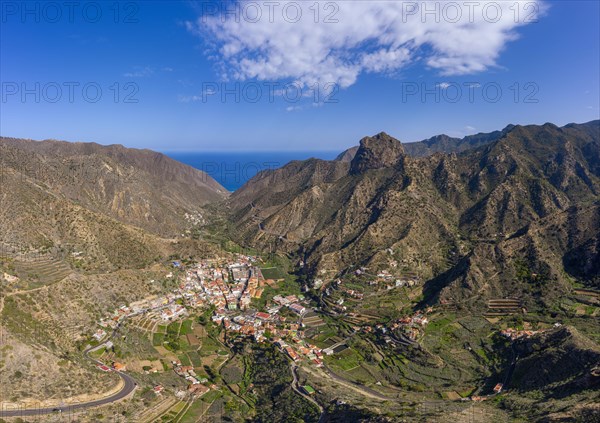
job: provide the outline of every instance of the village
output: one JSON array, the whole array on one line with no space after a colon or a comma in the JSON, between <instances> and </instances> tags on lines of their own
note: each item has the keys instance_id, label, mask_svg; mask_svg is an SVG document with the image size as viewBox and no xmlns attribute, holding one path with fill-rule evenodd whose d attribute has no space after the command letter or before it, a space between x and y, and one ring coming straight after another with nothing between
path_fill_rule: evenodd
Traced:
<instances>
[{"instance_id":1,"label":"village","mask_svg":"<svg viewBox=\"0 0 600 423\"><path fill-rule=\"evenodd\" d=\"M208 309L212 310L211 322L223 329L224 338L230 341L240 336L258 342L272 342L294 362L305 360L318 368L322 366L323 355L332 353L331 349L326 351L304 340L302 317L311 310L303 295L274 295L263 312L252 308L252 299L260 299L267 286L275 286L277 282L272 279L265 279L253 256L237 255L235 260L224 264L214 260L205 260L185 267L178 261L171 262L174 270L179 271L178 287L166 295L150 297L128 305L122 305L99 321L99 328L90 336L98 345L91 350L110 349L114 346L109 334L120 327L128 319L143 316L159 325L174 322L182 318L198 315ZM171 360L173 372L189 382L188 393L196 398L211 390L208 379L196 375L193 366L182 364L181 360ZM127 371L126 364L113 360L110 365L101 363L96 364L101 371ZM156 385L153 391L159 396L164 389L161 385ZM176 277L172 271L165 275L166 280Z\"/></svg>"},{"instance_id":2,"label":"village","mask_svg":"<svg viewBox=\"0 0 600 423\"><path fill-rule=\"evenodd\" d=\"M172 269L164 278L176 282L176 288L164 295L151 297L126 305L122 305L100 320L98 330L91 335L98 345L95 349L103 347L108 350L114 346L108 334L118 328L127 319L144 317L149 325L166 325L184 318L194 317L211 309L210 321L222 329L223 342L231 342L237 338L247 338L259 343L271 342L294 363L303 362L319 368L324 366L324 356L336 354L345 348L342 341L332 347L318 347L305 334L306 325L319 319L304 295L273 295L259 311L252 302L261 298L266 288L277 286L278 280L265 278L259 266L259 259L253 256L238 254L233 259L223 260L209 259L185 265L176 260L171 263ZM356 327L354 331L379 332L387 343L416 343L428 321L424 313L416 313L411 316L406 316L384 325ZM174 372L188 383L187 395L195 397L202 396L215 386L210 384L209 380L196 374L192 365L174 359L169 362ZM378 272L377 278L383 282L392 280L392 287L416 284L416 280L410 278L394 281L388 272ZM112 360L111 365L97 364L102 371L127 371L127 364ZM362 300L362 293L346 288L338 281L334 286L349 297ZM159 396L164 389L162 385L156 385L153 391Z\"/></svg>"}]
</instances>

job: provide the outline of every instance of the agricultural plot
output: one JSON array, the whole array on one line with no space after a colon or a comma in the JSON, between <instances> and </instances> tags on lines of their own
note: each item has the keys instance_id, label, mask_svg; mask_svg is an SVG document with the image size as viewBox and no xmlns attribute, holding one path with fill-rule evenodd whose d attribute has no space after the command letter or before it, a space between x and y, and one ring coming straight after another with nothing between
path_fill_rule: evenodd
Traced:
<instances>
[{"instance_id":1,"label":"agricultural plot","mask_svg":"<svg viewBox=\"0 0 600 423\"><path fill-rule=\"evenodd\" d=\"M166 413L162 415L160 419L155 421L171 422L175 422L180 414L183 414L187 404L186 402L182 402L180 401L170 408Z\"/></svg>"},{"instance_id":2,"label":"agricultural plot","mask_svg":"<svg viewBox=\"0 0 600 423\"><path fill-rule=\"evenodd\" d=\"M189 357L185 353L183 354L178 355L178 357L181 362L183 366L191 366L191 361Z\"/></svg>"},{"instance_id":3,"label":"agricultural plot","mask_svg":"<svg viewBox=\"0 0 600 423\"><path fill-rule=\"evenodd\" d=\"M219 351L220 347L220 345L215 341L211 338L206 338L204 341L200 350L200 354L204 356L215 354Z\"/></svg>"},{"instance_id":4,"label":"agricultural plot","mask_svg":"<svg viewBox=\"0 0 600 423\"><path fill-rule=\"evenodd\" d=\"M162 346L165 341L165 335L162 333L154 332L152 340L153 346Z\"/></svg>"},{"instance_id":5,"label":"agricultural plot","mask_svg":"<svg viewBox=\"0 0 600 423\"><path fill-rule=\"evenodd\" d=\"M194 367L201 367L202 365L202 359L198 353L197 351L190 351L192 352L188 352L187 355L189 358L191 362Z\"/></svg>"},{"instance_id":6,"label":"agricultural plot","mask_svg":"<svg viewBox=\"0 0 600 423\"><path fill-rule=\"evenodd\" d=\"M336 337L336 331L328 325L326 325L313 328L311 328L312 333L309 341L314 344L321 348L325 348L329 347L333 345L338 342L331 338Z\"/></svg>"},{"instance_id":7,"label":"agricultural plot","mask_svg":"<svg viewBox=\"0 0 600 423\"><path fill-rule=\"evenodd\" d=\"M311 328L317 328L326 325L326 322L317 314L313 311L310 311L304 315L302 319L302 322L306 327Z\"/></svg>"},{"instance_id":8,"label":"agricultural plot","mask_svg":"<svg viewBox=\"0 0 600 423\"><path fill-rule=\"evenodd\" d=\"M181 323L181 326L179 330L179 334L182 335L186 335L192 333L193 320L187 319Z\"/></svg>"},{"instance_id":9,"label":"agricultural plot","mask_svg":"<svg viewBox=\"0 0 600 423\"><path fill-rule=\"evenodd\" d=\"M178 421L181 423L187 423L185 422L194 423L200 421L202 417L210 407L210 405L198 400L192 403L186 411L180 418Z\"/></svg>"},{"instance_id":10,"label":"agricultural plot","mask_svg":"<svg viewBox=\"0 0 600 423\"><path fill-rule=\"evenodd\" d=\"M261 274L262 272L264 278L267 279L272 279L276 280L280 279L284 279L286 275L280 268L276 267L271 267L269 268L261 268Z\"/></svg>"},{"instance_id":11,"label":"agricultural plot","mask_svg":"<svg viewBox=\"0 0 600 423\"><path fill-rule=\"evenodd\" d=\"M153 332L151 338L152 344L161 357L168 358L166 366L170 367L170 362L174 360L178 360L185 366L193 366L199 374L203 374L203 370L204 366L220 365L228 356L228 351L221 346L217 341L209 337L204 327L199 324L194 324L194 319L185 319L187 320L171 322L167 325L156 325L156 332Z\"/></svg>"},{"instance_id":12,"label":"agricultural plot","mask_svg":"<svg viewBox=\"0 0 600 423\"><path fill-rule=\"evenodd\" d=\"M368 371L366 366L362 365L358 365L358 366L345 372L345 374L349 379L353 380L362 385L367 385L375 384L378 380L378 378L374 378L372 374Z\"/></svg>"},{"instance_id":13,"label":"agricultural plot","mask_svg":"<svg viewBox=\"0 0 600 423\"><path fill-rule=\"evenodd\" d=\"M186 335L185 335L187 343L192 347L196 349L201 345L201 342L195 334L191 333L190 333Z\"/></svg>"},{"instance_id":14,"label":"agricultural plot","mask_svg":"<svg viewBox=\"0 0 600 423\"><path fill-rule=\"evenodd\" d=\"M346 348L338 354L331 356L327 356L325 360L328 365L334 370L341 370L346 372L359 367L363 359L361 355L352 348Z\"/></svg>"}]
</instances>

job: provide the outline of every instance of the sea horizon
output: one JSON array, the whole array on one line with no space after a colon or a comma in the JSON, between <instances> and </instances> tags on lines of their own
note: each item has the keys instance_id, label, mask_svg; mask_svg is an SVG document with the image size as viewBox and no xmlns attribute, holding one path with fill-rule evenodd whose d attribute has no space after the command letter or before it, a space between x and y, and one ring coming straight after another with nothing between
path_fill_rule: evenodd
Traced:
<instances>
[{"instance_id":1,"label":"sea horizon","mask_svg":"<svg viewBox=\"0 0 600 423\"><path fill-rule=\"evenodd\" d=\"M234 192L240 188L260 171L280 168L293 161L314 158L326 160L334 160L342 151L263 151L249 152L233 151L229 152L225 151L219 152L214 151L204 152L196 151L192 152L172 151L163 151L162 153L173 159L207 173L229 191Z\"/></svg>"}]
</instances>

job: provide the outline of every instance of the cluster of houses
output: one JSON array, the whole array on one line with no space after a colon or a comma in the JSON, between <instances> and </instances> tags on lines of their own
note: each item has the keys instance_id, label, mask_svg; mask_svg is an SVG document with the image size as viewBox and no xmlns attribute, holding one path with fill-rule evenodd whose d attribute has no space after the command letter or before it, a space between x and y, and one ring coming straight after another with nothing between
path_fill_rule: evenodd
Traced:
<instances>
[{"instance_id":1,"label":"cluster of houses","mask_svg":"<svg viewBox=\"0 0 600 423\"><path fill-rule=\"evenodd\" d=\"M252 298L259 298L264 290L264 286L275 284L273 280L264 280L258 267L252 266L255 260L252 256L240 256L235 263L224 266L220 266L212 260L203 261L187 271L185 277L173 292L162 296L153 296L129 305L122 305L100 321L99 325L104 328L116 328L124 318L130 317L144 313L154 312L153 316L164 321L173 321L186 314L189 308L197 308L212 304L219 310L245 310L250 306ZM173 261L173 266L181 269L181 264ZM165 277L170 278L174 277L171 271ZM98 341L102 339L93 335Z\"/></svg>"},{"instance_id":2,"label":"cluster of houses","mask_svg":"<svg viewBox=\"0 0 600 423\"><path fill-rule=\"evenodd\" d=\"M340 288L341 292L342 292L348 296L355 299L361 300L364 298L364 294L355 290L346 288L344 287L342 287Z\"/></svg>"},{"instance_id":3,"label":"cluster of houses","mask_svg":"<svg viewBox=\"0 0 600 423\"><path fill-rule=\"evenodd\" d=\"M126 371L127 367L126 368L126 364L120 362L114 361L113 361L110 367L104 364L100 363L96 364L97 367L102 371L107 372L114 371L121 372Z\"/></svg>"},{"instance_id":4,"label":"cluster of houses","mask_svg":"<svg viewBox=\"0 0 600 423\"><path fill-rule=\"evenodd\" d=\"M519 339L526 339L531 337L537 334L545 332L548 329L530 330L519 330L512 328L506 328L508 329L501 330L500 333L503 336L513 341ZM556 321L553 325L554 328L559 328L563 325ZM525 326L526 327L529 325L526 321Z\"/></svg>"},{"instance_id":5,"label":"cluster of houses","mask_svg":"<svg viewBox=\"0 0 600 423\"><path fill-rule=\"evenodd\" d=\"M369 286L373 286L380 290L389 290L402 287L414 287L420 283L419 277L415 275L398 277L394 276L388 270L383 270L374 275L368 274L366 268L362 267L354 272L356 276L366 277L370 279L366 282ZM344 281L339 279L332 284L328 285L323 293L327 296L333 295L335 291L341 292L345 297L360 300L364 300L364 293L354 289L343 287ZM346 313L347 307L343 305L345 301L343 297L330 304L331 308L338 313ZM322 281L319 281L319 288L323 285ZM314 286L317 287L316 280Z\"/></svg>"},{"instance_id":6,"label":"cluster of houses","mask_svg":"<svg viewBox=\"0 0 600 423\"><path fill-rule=\"evenodd\" d=\"M303 305L299 304L300 299L294 295L283 297L278 295L273 297L273 301L280 306L285 306L295 313L301 316L306 313L306 309Z\"/></svg>"},{"instance_id":7,"label":"cluster of houses","mask_svg":"<svg viewBox=\"0 0 600 423\"><path fill-rule=\"evenodd\" d=\"M131 315L134 314L132 309L124 304L118 308L114 310L112 314L100 320L99 325L104 328L109 328L113 329L117 327L120 322Z\"/></svg>"},{"instance_id":8,"label":"cluster of houses","mask_svg":"<svg viewBox=\"0 0 600 423\"><path fill-rule=\"evenodd\" d=\"M543 330L539 330L535 331L531 330L519 330L512 328L508 328L500 331L500 335L501 335L513 341L520 339L526 339L531 337L539 333L543 332ZM555 325L555 327L560 327L560 324L557 324L558 326Z\"/></svg>"},{"instance_id":9,"label":"cluster of houses","mask_svg":"<svg viewBox=\"0 0 600 423\"><path fill-rule=\"evenodd\" d=\"M376 329L385 335L390 331L393 333L399 333L405 336L412 341L416 341L422 333L423 330L429 321L425 314L432 312L434 310L430 307L423 312L419 311L411 316L405 316L398 319L385 326L380 324L376 325Z\"/></svg>"},{"instance_id":10,"label":"cluster of houses","mask_svg":"<svg viewBox=\"0 0 600 423\"><path fill-rule=\"evenodd\" d=\"M304 334L299 319L307 313L307 303L302 295L274 296L266 311L258 311L250 308L252 298L260 298L266 286L276 284L273 280L265 280L253 257L238 255L235 262L226 264L215 260L205 260L183 269L179 262L173 262L174 266L184 271L178 287L172 292L162 296L153 296L135 303L121 306L99 322L101 327L91 336L99 342L106 339L108 331L117 327L125 318L143 314L152 319L167 321L173 321L187 314L193 309L200 307L214 306L212 321L223 326L228 335L252 337L256 342L273 342L294 361L306 360L319 368L323 365L324 351L303 339ZM187 395L200 396L211 390L206 386L207 380L197 376L192 366L184 366L178 361L172 361L174 372L189 382ZM165 389L158 384L153 390L158 396ZM347 294L358 299L361 294L348 289ZM105 371L118 370L115 366L103 366ZM121 364L115 363L120 370L125 369ZM282 314L283 309L289 311ZM298 317L290 319L290 315ZM166 276L173 276L173 272Z\"/></svg>"},{"instance_id":11,"label":"cluster of houses","mask_svg":"<svg viewBox=\"0 0 600 423\"><path fill-rule=\"evenodd\" d=\"M306 358L318 367L322 366L322 350L313 345L309 344L302 339L303 335L300 324L280 314L281 308L286 308L298 316L303 316L307 311L303 296L290 295L286 296L277 295L273 297L273 305L265 312L246 309L234 311L226 307L217 308L212 317L213 322L223 326L229 335L236 335L250 337L257 342L271 341L280 347L282 351L295 361ZM243 278L244 274L240 272L233 275ZM284 339L290 341L289 346Z\"/></svg>"},{"instance_id":12,"label":"cluster of houses","mask_svg":"<svg viewBox=\"0 0 600 423\"><path fill-rule=\"evenodd\" d=\"M161 312L161 315L164 320L171 320L179 316L185 312L181 305L174 304L175 301L182 298L182 295L178 293L171 293L161 297L153 296L137 302L133 303L128 306L122 305L107 316L99 321L99 325L103 328L115 329L125 318L132 317L141 314L157 311Z\"/></svg>"},{"instance_id":13,"label":"cluster of houses","mask_svg":"<svg viewBox=\"0 0 600 423\"><path fill-rule=\"evenodd\" d=\"M193 366L183 366L181 362L177 360L172 362L174 372L179 376L185 379L189 382L188 388L188 392L192 395L196 396L200 396L204 394L211 389L203 385L209 381L205 378L198 377L194 370Z\"/></svg>"},{"instance_id":14,"label":"cluster of houses","mask_svg":"<svg viewBox=\"0 0 600 423\"><path fill-rule=\"evenodd\" d=\"M277 338L273 340L276 345L295 362L299 361L305 358L306 359L317 367L322 367L323 365L322 358L323 360L324 351L316 346L309 343L297 337L293 337L290 345L284 340L280 338Z\"/></svg>"},{"instance_id":15,"label":"cluster of houses","mask_svg":"<svg viewBox=\"0 0 600 423\"><path fill-rule=\"evenodd\" d=\"M191 309L213 305L215 310L211 320L225 328L228 334L251 337L257 342L271 341L293 360L297 361L305 359L316 366L321 367L324 353L321 349L303 340L302 324L296 319L287 317L281 314L282 309L287 309L299 318L308 311L304 297L300 295L274 296L271 305L265 312L250 309L251 298L260 298L266 285L273 286L275 281L264 278L253 257L237 255L235 263L224 264L209 260L200 262L186 268L182 279L174 291L162 296L153 296L129 305L122 305L100 321L101 328L92 334L92 338L100 342L106 339L110 329L116 329L125 318L143 314L151 318L173 321L187 314ZM186 394L196 397L203 395L211 389L206 386L207 380L197 376L192 366L184 366L178 361L172 361L173 369L175 373L189 382ZM100 363L99 368L104 371L118 370L123 371L126 367L120 363L113 363L112 367ZM156 385L153 390L159 396L165 388L161 385ZM180 263L174 261L173 265L178 268L182 267ZM167 276L174 277L171 272Z\"/></svg>"},{"instance_id":16,"label":"cluster of houses","mask_svg":"<svg viewBox=\"0 0 600 423\"><path fill-rule=\"evenodd\" d=\"M98 329L92 336L92 338L93 338L99 342L103 340L106 337L107 333L106 331L102 329Z\"/></svg>"},{"instance_id":17,"label":"cluster of houses","mask_svg":"<svg viewBox=\"0 0 600 423\"><path fill-rule=\"evenodd\" d=\"M175 320L181 316L186 315L187 309L183 305L177 304L172 303L161 311L161 317L164 321L168 321Z\"/></svg>"},{"instance_id":18,"label":"cluster of houses","mask_svg":"<svg viewBox=\"0 0 600 423\"><path fill-rule=\"evenodd\" d=\"M250 307L252 298L261 298L266 284L271 285L275 282L271 280L265 280L259 268L254 265L255 258L251 256L240 256L237 261L221 267L208 262L202 262L187 271L185 281L181 289L186 289L185 297L198 305L208 303L214 305L217 310L245 310Z\"/></svg>"}]
</instances>

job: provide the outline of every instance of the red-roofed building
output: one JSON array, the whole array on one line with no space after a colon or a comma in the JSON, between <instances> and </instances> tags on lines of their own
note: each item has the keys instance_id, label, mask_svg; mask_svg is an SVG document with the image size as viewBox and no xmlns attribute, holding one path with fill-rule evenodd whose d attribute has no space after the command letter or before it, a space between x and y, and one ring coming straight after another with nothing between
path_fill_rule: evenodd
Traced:
<instances>
[{"instance_id":1,"label":"red-roofed building","mask_svg":"<svg viewBox=\"0 0 600 423\"><path fill-rule=\"evenodd\" d=\"M271 316L267 313L261 312L257 312L256 315L257 318L263 320L267 320L271 318Z\"/></svg>"},{"instance_id":2,"label":"red-roofed building","mask_svg":"<svg viewBox=\"0 0 600 423\"><path fill-rule=\"evenodd\" d=\"M293 359L291 360L297 361L299 358L298 354L290 347L287 347L285 350L289 357Z\"/></svg>"},{"instance_id":3,"label":"red-roofed building","mask_svg":"<svg viewBox=\"0 0 600 423\"><path fill-rule=\"evenodd\" d=\"M97 367L101 370L107 372L109 372L111 369L105 365L102 365L98 364Z\"/></svg>"},{"instance_id":4,"label":"red-roofed building","mask_svg":"<svg viewBox=\"0 0 600 423\"><path fill-rule=\"evenodd\" d=\"M201 396L208 392L210 389L207 387L203 385L199 384L193 384L188 387L188 392L196 396Z\"/></svg>"}]
</instances>

